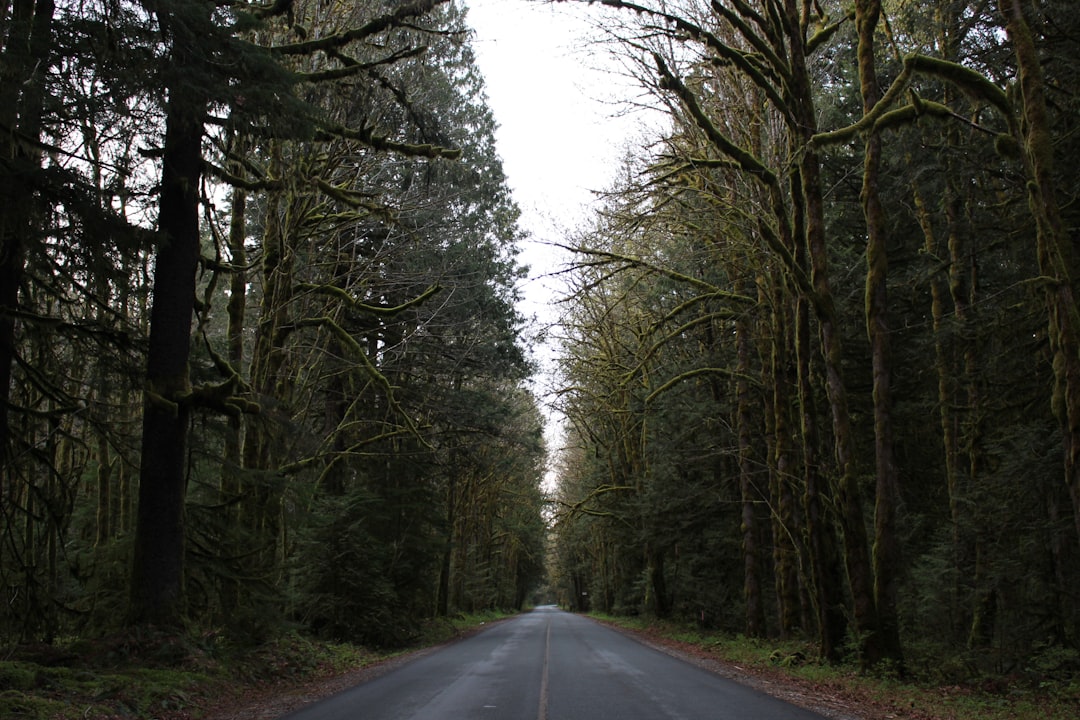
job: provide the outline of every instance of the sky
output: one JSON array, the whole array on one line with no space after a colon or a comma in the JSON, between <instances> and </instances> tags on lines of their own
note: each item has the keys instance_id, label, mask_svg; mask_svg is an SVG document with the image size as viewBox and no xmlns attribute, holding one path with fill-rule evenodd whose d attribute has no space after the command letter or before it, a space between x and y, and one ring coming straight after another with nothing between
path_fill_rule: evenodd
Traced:
<instances>
[{"instance_id":1,"label":"sky","mask_svg":"<svg viewBox=\"0 0 1080 720\"><path fill-rule=\"evenodd\" d=\"M518 309L540 329L557 321L559 312L552 300L562 294L558 277L552 275L567 259L549 243L565 241L567 233L584 222L596 193L610 187L626 145L636 133L636 123L618 113L618 97L632 97L632 89L609 69L603 69L605 54L587 40L595 34L587 18L589 8L583 4L537 2L533 0L463 0L468 8L468 20L474 31L473 46L486 86L488 104L497 122L496 143L514 198L522 213L521 225L531 238L522 245L521 261L531 270L521 289L523 300ZM556 351L550 341L530 348L540 370L534 388L548 421L546 434L549 448L557 449L562 443L560 415L549 405ZM557 484L555 465L551 465L543 486L550 492Z\"/></svg>"},{"instance_id":2,"label":"sky","mask_svg":"<svg viewBox=\"0 0 1080 720\"><path fill-rule=\"evenodd\" d=\"M560 267L564 259L546 243L564 241L567 230L581 224L597 192L610 187L627 143L638 135L639 120L619 112L619 100L634 97L634 89L608 65L605 70L605 53L587 40L595 34L587 16L596 9L573 2L554 3L532 0L464 0L475 35L473 45L487 87L488 103L499 126L495 139L510 186L522 214L522 227L532 235L522 248L522 261L531 268L530 279L522 288L525 298L521 311L528 316L537 315L541 323L555 320L550 300L559 292L557 280L546 276Z\"/></svg>"},{"instance_id":3,"label":"sky","mask_svg":"<svg viewBox=\"0 0 1080 720\"><path fill-rule=\"evenodd\" d=\"M628 145L642 142L648 122L640 113L626 113L626 102L640 100L640 90L618 70L618 64L591 39L598 34L589 19L597 7L575 2L552 3L534 0L462 0L468 7L467 18L474 31L473 46L486 86L488 104L497 122L496 143L515 200L522 213L521 226L531 237L522 246L521 261L531 269L521 288L523 300L518 309L527 318L535 318L536 328L545 328L558 320L560 309L552 302L563 293L557 271L567 263L566 255L549 244L566 241L568 234L585 223L597 199L596 192L610 189ZM547 420L547 446L557 453L564 440L561 415L551 405L556 349L551 341L531 347L532 356L540 368L533 387ZM543 486L550 492L557 486L557 464L551 464Z\"/></svg>"}]
</instances>

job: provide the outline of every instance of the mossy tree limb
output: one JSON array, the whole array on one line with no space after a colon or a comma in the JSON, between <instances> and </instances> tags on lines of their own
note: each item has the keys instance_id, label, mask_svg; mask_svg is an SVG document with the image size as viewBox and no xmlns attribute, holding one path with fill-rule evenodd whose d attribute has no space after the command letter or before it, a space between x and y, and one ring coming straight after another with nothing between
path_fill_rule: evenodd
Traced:
<instances>
[{"instance_id":1,"label":"mossy tree limb","mask_svg":"<svg viewBox=\"0 0 1080 720\"><path fill-rule=\"evenodd\" d=\"M1024 149L1024 166L1027 174L1028 204L1035 223L1035 241L1040 271L1054 281L1045 284L1045 296L1049 319L1049 336L1053 355L1054 382L1053 405L1063 433L1064 475L1072 502L1077 542L1080 543L1080 310L1077 306L1079 276L1073 242L1065 228L1056 196L1057 188L1054 178L1054 149L1041 61L1023 3L1018 0L1000 0L1000 13L1017 61L1022 101L1021 111L1023 120L1018 133Z\"/></svg>"}]
</instances>

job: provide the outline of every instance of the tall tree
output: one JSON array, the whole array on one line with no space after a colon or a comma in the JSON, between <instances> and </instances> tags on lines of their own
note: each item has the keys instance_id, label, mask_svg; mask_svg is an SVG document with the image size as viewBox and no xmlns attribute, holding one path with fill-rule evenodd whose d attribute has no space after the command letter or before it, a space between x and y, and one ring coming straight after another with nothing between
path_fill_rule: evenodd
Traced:
<instances>
[{"instance_id":1,"label":"tall tree","mask_svg":"<svg viewBox=\"0 0 1080 720\"><path fill-rule=\"evenodd\" d=\"M188 363L195 296L195 272L199 257L199 195L203 166L202 144L209 113L215 101L234 107L233 120L258 118L260 113L284 113L270 118L271 132L296 132L313 122L318 111L294 100L296 78L274 60L271 50L234 36L240 25L224 25L208 3L164 3L151 8L163 32L167 53L164 61L167 96L158 225L161 238L156 257L143 424L143 446L130 612L132 622L177 625L183 614L184 501L187 478L186 445L188 433L187 420L193 404L206 401L191 389ZM347 32L279 47L276 51L288 57L341 48L423 16L439 3L435 0L421 0L395 9ZM258 74L229 77L226 64L212 63L209 58L243 54ZM330 77L349 76L357 72L346 57L338 55L347 69ZM276 105L252 110L249 104L278 97ZM358 133L372 144L384 146L369 130ZM253 92L250 96L237 95L232 80ZM261 15L270 17L284 10L275 6ZM438 154L438 148L421 148L417 151ZM231 378L217 392L231 389Z\"/></svg>"},{"instance_id":2,"label":"tall tree","mask_svg":"<svg viewBox=\"0 0 1080 720\"><path fill-rule=\"evenodd\" d=\"M814 15L814 7L791 0L769 13L760 13L748 3L713 3L706 22L697 22L690 11L685 14L613 0L603 4L633 10L669 24L679 39L697 39L703 57L732 64L772 104L788 131L791 162L777 167L731 138L710 114L698 94L657 51L654 55L660 85L680 100L686 114L699 125L713 152L758 182L767 199L769 218L758 227L765 245L779 254L800 293L806 293L816 314L826 377L826 388L833 419L833 439L839 475L836 482L845 549L844 555L854 602L854 615L862 640L862 657L872 665L888 653L880 642L872 566L857 475L857 456L842 362L844 352L839 313L833 293L828 264L828 247L819 159L811 139L817 131L817 113L808 56L837 31L844 21ZM799 246L805 246L809 275L794 262ZM823 31L811 36L813 22L823 26ZM789 179L784 176L789 166L796 170Z\"/></svg>"},{"instance_id":3,"label":"tall tree","mask_svg":"<svg viewBox=\"0 0 1080 720\"><path fill-rule=\"evenodd\" d=\"M900 571L900 551L896 517L899 500L898 475L894 457L892 420L890 334L888 299L888 239L887 220L880 196L879 175L881 166L882 140L880 133L871 129L866 137L861 196L867 231L866 323L871 345L873 384L876 489L874 518L875 526L873 553L875 580L875 601L878 613L882 653L902 669L903 658L899 633L898 588ZM881 99L882 92L878 80L875 38L882 10L880 0L859 0L855 5L855 21L858 37L857 55L864 114L869 114Z\"/></svg>"},{"instance_id":4,"label":"tall tree","mask_svg":"<svg viewBox=\"0 0 1080 720\"><path fill-rule=\"evenodd\" d=\"M1058 188L1054 172L1054 139L1048 109L1044 73L1025 4L1016 0L1001 0L1000 9L1003 24L1015 53L1018 72L1021 122L1014 127L1023 148L1022 158L1028 182L1028 202L1035 224L1035 241L1040 270L1046 279L1046 301L1049 319L1049 336L1054 356L1053 366L1055 375L1054 409L1062 428L1065 479L1073 504L1077 538L1080 543L1080 323L1076 306L1078 274L1077 260L1058 205Z\"/></svg>"},{"instance_id":5,"label":"tall tree","mask_svg":"<svg viewBox=\"0 0 1080 720\"><path fill-rule=\"evenodd\" d=\"M169 51L168 64L171 69L165 88L167 95L158 223L160 238L156 255L144 400L140 479L131 587L131 621L165 626L178 625L183 615L184 502L187 480L186 438L188 434L190 382L188 362L192 316L195 300L195 274L200 250L199 201L203 164L202 141L209 99L189 77L206 77L204 37L213 27L209 5L194 3L175 8L164 4L157 12Z\"/></svg>"},{"instance_id":6,"label":"tall tree","mask_svg":"<svg viewBox=\"0 0 1080 720\"><path fill-rule=\"evenodd\" d=\"M567 587L585 588L606 607L647 608L633 583L652 576L640 561L645 537L633 519L645 516L685 553L708 546L708 533L668 511L696 486L682 480L709 468L743 485L736 502L752 522L754 497L770 502L771 535L714 507L714 526L729 543L709 556L748 589L756 585L752 554L730 551L737 544L771 551L764 595L778 610L772 632L794 631L798 606L813 605L822 654L836 661L850 636L858 638L861 662L911 668L922 653L982 664L993 651L1019 657L1031 649L1027 626L1067 644L1074 615L1057 590L1077 571L1064 516L1072 486L1044 481L1057 442L1068 449L1068 323L1057 322L1073 273L1066 249L1055 248L1047 208L1055 202L1062 229L1073 223L1075 183L1037 150L1074 154L1072 99L1055 80L1068 74L1066 29L1077 15L1054 3L940 3L921 6L860 1L846 15L831 3L603 3L633 13L605 17L605 26L673 117L673 132L639 156L642 180L618 186L619 201L587 235L577 280L565 395L578 444L559 538L591 547L559 548ZM693 348L696 324L674 326L669 297L697 307L692 288L750 288L738 269L752 266L760 289L753 325L718 318L741 307L732 295L711 294L717 337ZM611 415L634 411L617 397L620 377L646 386L640 465L608 484ZM754 389L745 379L733 383L731 403L685 399L679 389L713 375L740 377L749 369L762 377L761 421L751 416L744 398ZM703 426L739 428L726 452L686 431L699 456L688 462L674 428L704 417ZM704 621L686 610L702 597L671 563L664 574L676 614ZM756 495L748 462L755 442L770 449L757 473L771 472L772 492ZM754 611L751 589L744 612L725 626L742 631ZM1025 523L1042 545L1039 553L1014 530ZM781 477L804 494L796 513ZM664 488L626 503L636 486ZM732 207L743 207L752 222L736 222ZM753 248L740 262L733 241ZM873 546L863 516L873 510ZM1041 155L1043 191L1032 155ZM621 557L613 542L636 547ZM840 532L842 554L829 548ZM794 555L783 530L793 530ZM937 357L932 372L922 358Z\"/></svg>"},{"instance_id":7,"label":"tall tree","mask_svg":"<svg viewBox=\"0 0 1080 720\"><path fill-rule=\"evenodd\" d=\"M10 395L13 365L16 361L16 319L19 313L19 290L23 283L24 261L28 246L39 239L35 230L41 219L41 206L35 200L36 190L41 184L41 136L46 97L46 76L52 64L54 1L23 0L6 4L0 31L0 136L0 197L7 209L0 220L0 499L8 488L10 465L14 458L10 427L12 412Z\"/></svg>"}]
</instances>

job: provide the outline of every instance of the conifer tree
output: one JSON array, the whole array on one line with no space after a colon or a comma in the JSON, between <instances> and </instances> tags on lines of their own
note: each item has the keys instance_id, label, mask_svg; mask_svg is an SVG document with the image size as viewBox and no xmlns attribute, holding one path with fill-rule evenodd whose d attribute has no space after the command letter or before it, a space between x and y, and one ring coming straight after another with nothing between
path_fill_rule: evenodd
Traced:
<instances>
[{"instance_id":1,"label":"conifer tree","mask_svg":"<svg viewBox=\"0 0 1080 720\"><path fill-rule=\"evenodd\" d=\"M230 394L234 381L230 378L218 387L191 388L189 358L195 297L195 275L200 253L199 205L204 159L202 146L211 112L224 106L235 110L230 121L252 123L250 130L263 129L273 133L312 133L320 123L322 134L357 134L374 146L435 156L443 151L433 146L410 148L375 137L369 127L357 131L326 126L315 107L307 106L296 93L295 84L302 78L276 60L271 50L237 36L248 18L240 13L225 23L208 3L168 2L152 7L165 41L165 120L153 303L151 313L143 428L142 459L131 593L131 622L177 626L183 616L184 500L188 481L187 444L190 409L199 404L223 405L221 396ZM439 2L425 0L399 7L358 27L274 48L277 54L294 57L322 51L339 52L350 45L429 13ZM346 77L357 73L354 62L339 54L342 70L330 73L330 77ZM248 74L229 75L231 66L211 58L246 60L237 66L253 68ZM260 14L269 19L285 10L276 6Z\"/></svg>"}]
</instances>

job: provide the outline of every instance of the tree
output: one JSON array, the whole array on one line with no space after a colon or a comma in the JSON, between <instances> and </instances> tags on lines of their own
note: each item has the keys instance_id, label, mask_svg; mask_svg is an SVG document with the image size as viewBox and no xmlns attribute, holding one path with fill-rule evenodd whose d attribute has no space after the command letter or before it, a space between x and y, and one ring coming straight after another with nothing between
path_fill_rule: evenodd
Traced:
<instances>
[{"instance_id":1,"label":"tree","mask_svg":"<svg viewBox=\"0 0 1080 720\"><path fill-rule=\"evenodd\" d=\"M1076 286L1078 269L1058 203L1058 188L1054 173L1054 142L1047 104L1047 91L1033 32L1024 5L1016 0L1002 0L1000 7L1003 24L1015 53L1021 93L1019 111L1022 121L1013 125L1017 141L1021 143L1024 168L1028 181L1028 200L1036 231L1035 242L1040 271L1047 280L1046 300L1049 322L1049 337L1054 356L1055 389L1054 393L1055 413L1062 425L1065 481L1072 499L1078 540L1080 540L1080 337L1076 313Z\"/></svg>"},{"instance_id":2,"label":"tree","mask_svg":"<svg viewBox=\"0 0 1080 720\"><path fill-rule=\"evenodd\" d=\"M448 573L463 602L477 607L518 603L538 577L543 538L539 484L543 463L535 400L522 389L529 368L515 311L517 216L495 154L492 119L483 102L460 11L445 2L419 2L330 14L318 3L220 9L202 3L62 5L23 3L3 21L4 85L13 110L1 188L18 211L3 215L6 329L3 468L0 576L18 600L0 610L0 630L8 639L37 640L115 629L121 619L170 625L224 621L241 640L272 632L295 598L322 592L317 577L295 572L297 554L323 525L311 510L344 508L378 547L356 576L387 578L396 626L409 629L434 611L439 563L447 548L477 537L476 551L457 556ZM453 473L468 490L468 523L447 523L447 482ZM138 523L132 519L141 440L144 446ZM358 613L364 634L383 615ZM144 409L131 401L143 387Z\"/></svg>"},{"instance_id":3,"label":"tree","mask_svg":"<svg viewBox=\"0 0 1080 720\"><path fill-rule=\"evenodd\" d=\"M714 61L732 64L772 105L786 129L790 145L781 151L791 154L792 162L774 170L765 158L733 140L714 119L698 94L658 51L652 53L661 87L678 99L685 114L699 126L713 153L760 184L769 218L757 228L763 242L781 258L800 293L805 293L816 315L827 380L826 387L833 418L833 438L839 473L836 481L848 573L854 600L854 616L864 643L862 655L872 665L889 651L879 644L877 611L873 595L873 579L860 495L856 481L856 454L842 366L843 346L830 280L819 159L810 141L816 131L816 111L807 56L842 25L823 16L815 18L826 29L810 38L811 7L802 12L795 2L785 4L783 14L759 15L749 4L737 3L733 8L717 3L710 8L714 18L700 23L691 15L616 1L603 4L633 10L670 26L678 39L689 38L700 45L702 67L710 67ZM803 251L807 262L802 268L795 261ZM782 175L787 167L795 167L789 181Z\"/></svg>"},{"instance_id":4,"label":"tree","mask_svg":"<svg viewBox=\"0 0 1080 720\"><path fill-rule=\"evenodd\" d=\"M187 477L185 456L188 418L193 403L201 402L199 393L191 390L188 364L192 316L195 302L195 272L199 257L199 194L203 165L202 145L208 114L216 101L244 108L244 104L270 97L274 88L286 98L294 97L285 70L271 60L270 50L233 37L234 27L219 25L208 4L165 4L154 9L165 37L168 53L165 59L167 98L158 225L161 238L156 257L144 409L142 459L130 613L133 622L176 626L183 615L184 501ZM294 55L337 49L424 15L439 3L424 1L406 5L350 31L277 49L280 53ZM246 53L262 76L241 76L236 79L254 91L253 97L227 94L235 92L207 58L215 54ZM271 120L271 130L292 131L315 118L298 103L290 107L287 102L255 111L271 113L283 110L292 113ZM420 148L418 153L439 154L440 148ZM394 145L369 138L374 145ZM229 390L231 378L217 392ZM233 115L240 120L249 109ZM337 75L355 74L351 69Z\"/></svg>"},{"instance_id":5,"label":"tree","mask_svg":"<svg viewBox=\"0 0 1080 720\"><path fill-rule=\"evenodd\" d=\"M26 247L36 239L33 232L37 207L34 201L35 176L40 175L41 155L39 147L45 98L44 77L51 53L54 3L48 0L41 2L19 2L13 4L3 26L2 49L3 74L0 78L0 97L4 108L0 121L3 130L0 151L4 166L0 178L0 195L9 209L0 221L0 363L0 387L3 393L3 406L0 415L0 459L6 476L9 463L15 459L10 436L10 392L13 365L16 359L15 330ZM8 486L7 478L0 476L0 496Z\"/></svg>"},{"instance_id":6,"label":"tree","mask_svg":"<svg viewBox=\"0 0 1080 720\"><path fill-rule=\"evenodd\" d=\"M207 73L200 44L211 24L208 6L170 11L167 5L159 16L169 47L169 64L174 72L165 87L168 98L165 121L158 228L161 237L155 258L154 297L151 312L143 422L140 481L132 580L131 617L133 622L168 626L178 624L183 614L183 563L184 547L183 506L186 487L186 444L190 389L189 372L190 328L195 299L195 275L199 254L199 190L202 174L202 141L208 101L185 76L203 77Z\"/></svg>"},{"instance_id":7,"label":"tree","mask_svg":"<svg viewBox=\"0 0 1080 720\"><path fill-rule=\"evenodd\" d=\"M612 3L602 4L627 13L604 16L609 36L672 118L672 132L635 159L644 170L612 191L616 199L580 246L575 302L594 309L571 316L574 340L567 345L567 408L587 462L576 461L568 505L581 524L560 523L560 542L582 543L616 535L639 554L646 540L631 518L653 518L655 546L704 544L706 534L666 512L695 487L671 479L667 467L689 477L715 462L720 479L739 478L740 520L713 509L728 542L771 550L765 595L777 622L767 632L785 634L815 625L822 655L838 661L851 636L864 666L909 667L910 652L983 664L992 653L1023 654L1022 624L1068 639L1071 612L1053 589L1076 571L1061 522L1072 484L1052 486L1036 479L1055 442L1068 450L1069 322L1061 313L1072 277L1067 251L1055 246L1051 206L1059 203L1057 227L1069 227L1075 187L1043 151L1071 149L1071 99L1035 70L1062 78L1066 28L1076 14L1048 4L943 3L920 6L860 1L847 13L830 3ZM638 416L641 460L609 491L593 464L605 465L611 413ZM668 414L676 407L684 424L692 417L737 429L726 463L707 460L714 445L697 440L698 459L686 463ZM641 565L613 578L605 552L560 548L565 580L580 586L591 569L609 597L627 593ZM675 325L667 293L693 308L703 282L745 298L756 287L756 302L744 307L734 295L711 295L715 334L693 349L694 325ZM740 625L757 627L754 551L735 554L712 546L713 562L740 568L746 606ZM726 375L734 378L726 404L681 399L683 384ZM646 402L640 416L614 392L620 377L643 383ZM1040 559L1008 528L1024 517L1049 549ZM769 502L771 536L755 530L754 502ZM771 481L765 493L752 485L755 446ZM701 597L673 572L663 573L670 594ZM624 504L637 487L665 489L663 500L644 492L644 507ZM753 405L748 370L760 374L760 411ZM1033 410L1053 395L1059 433L1048 410ZM1016 466L1016 447L1028 447L1030 466ZM1043 607L1044 621L1032 617L1020 608ZM873 545L866 533L866 512L873 512ZM950 577L932 588L918 578ZM1005 478L1030 478L1022 489ZM1022 97L1003 92L1028 85ZM1040 312L1052 321L1038 330Z\"/></svg>"},{"instance_id":8,"label":"tree","mask_svg":"<svg viewBox=\"0 0 1080 720\"><path fill-rule=\"evenodd\" d=\"M887 277L888 273L887 222L878 184L883 143L880 134L871 129L866 137L861 196L867 231L866 323L871 345L873 385L875 447L875 529L873 553L875 579L874 598L877 609L883 655L903 668L903 656L900 643L897 601L900 566L900 552L896 516L899 499L898 473L894 457L891 396L890 324L888 314ZM858 37L857 55L864 116L872 112L882 95L876 67L875 35L882 11L880 0L863 0L855 4L855 21Z\"/></svg>"},{"instance_id":9,"label":"tree","mask_svg":"<svg viewBox=\"0 0 1080 720\"><path fill-rule=\"evenodd\" d=\"M70 518L92 435L103 447L122 447L116 424L102 410L114 401L106 387L122 392L131 376L135 319L109 302L114 288L123 287L145 238L126 222L124 203L112 201L137 185L122 177L128 156L118 149L136 135L135 122L110 108L129 107L130 94L81 61L79 53L96 42L100 7L89 5L81 15L50 3L18 3L1 24L3 39L4 148L0 187L7 210L0 222L0 377L3 383L0 447L0 509L5 540L0 551L0 573L23 601L3 620L25 639L51 637L60 630L59 609L63 607L65 567L72 564L64 549L70 537ZM104 90L115 104L107 110L98 94Z\"/></svg>"}]
</instances>

